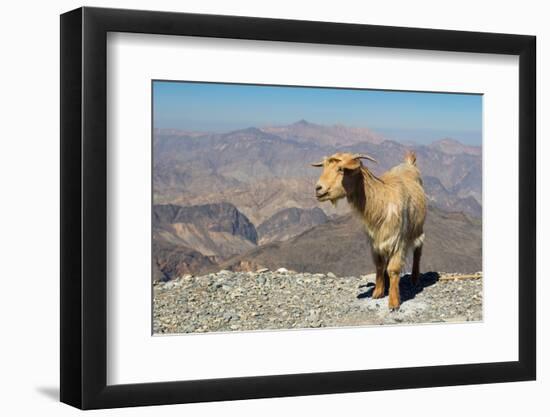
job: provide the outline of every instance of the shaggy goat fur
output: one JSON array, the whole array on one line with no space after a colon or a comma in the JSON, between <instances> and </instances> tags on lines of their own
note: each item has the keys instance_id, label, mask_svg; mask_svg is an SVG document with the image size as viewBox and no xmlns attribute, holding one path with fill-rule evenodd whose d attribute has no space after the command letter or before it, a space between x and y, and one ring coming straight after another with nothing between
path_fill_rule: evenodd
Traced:
<instances>
[{"instance_id":1,"label":"shaggy goat fur","mask_svg":"<svg viewBox=\"0 0 550 417\"><path fill-rule=\"evenodd\" d=\"M370 156L345 153L336 153L313 166L323 166L323 171L316 188L318 201L330 201L334 203L338 200L345 197L355 212L360 215L372 246L372 256L377 269L376 284L372 298L380 298L384 296L385 288L385 274L388 274L390 284L388 306L395 310L400 306L399 285L399 278L404 259L409 249L414 249L412 279L416 284L419 274L419 266L424 236L423 229L426 213L426 200L419 169L416 166L416 157L414 153L408 152L403 162L378 177L362 164L361 159L373 160Z\"/></svg>"}]
</instances>

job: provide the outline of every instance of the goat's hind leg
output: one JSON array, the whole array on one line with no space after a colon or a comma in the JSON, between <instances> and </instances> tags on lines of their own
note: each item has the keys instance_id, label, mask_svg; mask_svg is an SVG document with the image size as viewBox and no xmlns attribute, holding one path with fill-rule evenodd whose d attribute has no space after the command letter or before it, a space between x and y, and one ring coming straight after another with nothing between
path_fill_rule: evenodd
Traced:
<instances>
[{"instance_id":1,"label":"goat's hind leg","mask_svg":"<svg viewBox=\"0 0 550 417\"><path fill-rule=\"evenodd\" d=\"M418 282L420 274L420 261L422 253L422 249L424 241L424 232L419 237L415 239L414 243L413 260L413 266L412 270L411 279L412 284L416 286Z\"/></svg>"},{"instance_id":2,"label":"goat's hind leg","mask_svg":"<svg viewBox=\"0 0 550 417\"><path fill-rule=\"evenodd\" d=\"M412 269L411 280L412 284L416 286L418 283L419 278L420 274L420 261L422 253L422 246L421 246L414 248L413 255L413 265Z\"/></svg>"}]
</instances>

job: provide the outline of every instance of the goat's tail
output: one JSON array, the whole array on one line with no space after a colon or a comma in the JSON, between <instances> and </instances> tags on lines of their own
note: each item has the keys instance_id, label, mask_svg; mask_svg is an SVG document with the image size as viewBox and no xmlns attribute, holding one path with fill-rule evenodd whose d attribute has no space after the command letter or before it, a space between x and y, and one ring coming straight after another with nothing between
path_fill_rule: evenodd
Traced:
<instances>
[{"instance_id":1,"label":"goat's tail","mask_svg":"<svg viewBox=\"0 0 550 417\"><path fill-rule=\"evenodd\" d=\"M407 151L407 152L404 159L405 162L411 165L416 166L416 156L415 152L411 151Z\"/></svg>"}]
</instances>

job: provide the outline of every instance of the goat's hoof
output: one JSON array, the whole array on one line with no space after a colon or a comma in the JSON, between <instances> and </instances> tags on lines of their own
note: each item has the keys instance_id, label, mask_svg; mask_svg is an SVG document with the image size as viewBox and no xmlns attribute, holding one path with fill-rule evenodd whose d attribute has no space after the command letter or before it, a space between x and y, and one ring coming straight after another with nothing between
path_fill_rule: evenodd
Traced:
<instances>
[{"instance_id":1,"label":"goat's hoof","mask_svg":"<svg viewBox=\"0 0 550 417\"><path fill-rule=\"evenodd\" d=\"M375 289L372 294L372 298L375 299L385 298L384 297L384 290L379 290Z\"/></svg>"},{"instance_id":2,"label":"goat's hoof","mask_svg":"<svg viewBox=\"0 0 550 417\"><path fill-rule=\"evenodd\" d=\"M398 307L390 307L390 311L391 313L395 313L399 312L400 308L400 306L396 306Z\"/></svg>"}]
</instances>

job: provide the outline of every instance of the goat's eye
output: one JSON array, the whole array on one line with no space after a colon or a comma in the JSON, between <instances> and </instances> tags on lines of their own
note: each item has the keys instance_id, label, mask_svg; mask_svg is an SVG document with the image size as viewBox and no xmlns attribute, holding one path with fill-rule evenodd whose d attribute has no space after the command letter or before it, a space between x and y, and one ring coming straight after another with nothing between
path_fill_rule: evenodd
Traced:
<instances>
[{"instance_id":1,"label":"goat's eye","mask_svg":"<svg viewBox=\"0 0 550 417\"><path fill-rule=\"evenodd\" d=\"M343 173L344 171L343 167L339 167L338 169L338 173Z\"/></svg>"}]
</instances>

